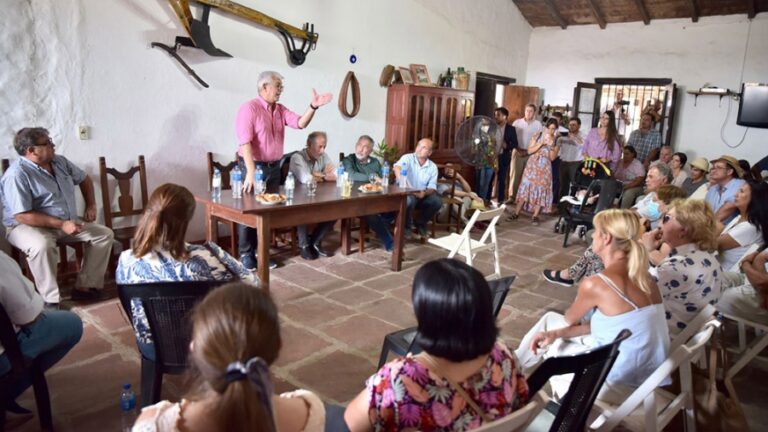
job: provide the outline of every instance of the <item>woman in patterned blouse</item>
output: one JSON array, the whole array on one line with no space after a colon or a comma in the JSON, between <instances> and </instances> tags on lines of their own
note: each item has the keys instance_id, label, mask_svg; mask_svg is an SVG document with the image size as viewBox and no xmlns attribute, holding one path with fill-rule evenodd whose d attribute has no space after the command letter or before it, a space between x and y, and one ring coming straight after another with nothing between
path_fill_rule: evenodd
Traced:
<instances>
[{"instance_id":1,"label":"woman in patterned blouse","mask_svg":"<svg viewBox=\"0 0 768 432\"><path fill-rule=\"evenodd\" d=\"M501 418L522 407L528 401L528 386L518 366L517 359L504 343L497 340L498 332L492 310L492 296L488 284L478 271L457 260L443 259L427 263L416 273L413 285L412 300L418 325L417 342L425 352L390 361L367 381L366 388L347 406L345 420L351 431L461 431L477 428L484 422Z\"/></svg>"},{"instance_id":2,"label":"woman in patterned blouse","mask_svg":"<svg viewBox=\"0 0 768 432\"><path fill-rule=\"evenodd\" d=\"M716 219L711 207L701 200L678 200L673 202L668 211L662 218L660 227L643 235L643 243L650 252L651 262L655 262L654 255L665 255L659 257L657 266L651 267L650 272L656 281L663 299L669 333L673 337L683 330L690 321L708 304L714 305L720 297L722 282L722 272L720 264L715 255L717 248ZM667 247L665 253L658 250L662 241Z\"/></svg>"},{"instance_id":3,"label":"woman in patterned blouse","mask_svg":"<svg viewBox=\"0 0 768 432\"><path fill-rule=\"evenodd\" d=\"M191 192L184 187L175 184L167 183L157 188L152 194L137 227L132 249L124 251L119 258L116 274L116 284L130 284L177 281L230 281L243 280L255 285L255 277L230 255L211 242L201 245L192 245L185 242L186 231L195 209L195 201ZM140 299L131 299L133 323L139 348L143 356L150 360L155 360L155 351L147 319Z\"/></svg>"}]
</instances>

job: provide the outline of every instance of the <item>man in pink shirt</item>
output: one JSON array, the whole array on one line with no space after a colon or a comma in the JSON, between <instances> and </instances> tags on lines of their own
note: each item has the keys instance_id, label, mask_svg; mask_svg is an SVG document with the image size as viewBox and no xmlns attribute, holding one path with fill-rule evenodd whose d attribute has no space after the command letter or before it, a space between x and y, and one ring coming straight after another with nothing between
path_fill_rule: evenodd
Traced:
<instances>
[{"instance_id":1,"label":"man in pink shirt","mask_svg":"<svg viewBox=\"0 0 768 432\"><path fill-rule=\"evenodd\" d=\"M257 166L261 168L264 181L268 190L275 190L279 188L280 176L280 161L284 152L285 126L297 129L303 129L310 123L317 109L331 101L332 93L318 95L313 88L311 102L304 114L300 116L278 102L283 89L282 76L276 72L264 71L258 77L258 96L242 105L239 110L236 119L236 132L239 144L238 153L241 165L246 173L243 183L244 193L250 192L253 188ZM253 253L256 245L256 233L254 229L238 224L238 246L241 262L249 270L256 270L256 260ZM270 261L270 268L276 267L276 263Z\"/></svg>"}]
</instances>

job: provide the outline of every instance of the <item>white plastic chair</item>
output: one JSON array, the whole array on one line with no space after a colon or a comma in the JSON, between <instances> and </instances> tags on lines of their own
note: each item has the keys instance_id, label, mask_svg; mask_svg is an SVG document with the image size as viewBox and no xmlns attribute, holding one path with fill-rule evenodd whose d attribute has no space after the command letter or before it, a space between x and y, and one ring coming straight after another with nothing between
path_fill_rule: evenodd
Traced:
<instances>
[{"instance_id":1,"label":"white plastic chair","mask_svg":"<svg viewBox=\"0 0 768 432\"><path fill-rule=\"evenodd\" d=\"M594 405L597 410L602 411L600 416L590 425L590 429L602 432L614 430L620 423L629 430L640 431L661 431L681 409L685 412L685 427L688 432L695 432L694 396L692 383L691 364L704 352L705 346L711 337L715 326L719 325L718 321L714 320L706 323L690 340L673 349L667 359L618 407L610 405L598 400ZM680 373L680 393L676 395L658 387L659 385L677 369Z\"/></svg>"},{"instance_id":2,"label":"white plastic chair","mask_svg":"<svg viewBox=\"0 0 768 432\"><path fill-rule=\"evenodd\" d=\"M548 399L546 395L543 391L539 391L524 407L502 418L486 424L474 430L476 432L502 432L525 431L529 425L544 407L545 404Z\"/></svg>"},{"instance_id":3,"label":"white plastic chair","mask_svg":"<svg viewBox=\"0 0 768 432\"><path fill-rule=\"evenodd\" d=\"M738 327L739 348L738 352L741 354L735 364L728 369L725 374L724 382L732 397L738 400L732 380L739 371L743 368L768 346L768 326L733 315L720 312L722 316L737 323ZM755 328L756 336L750 345L747 345L746 338L746 326Z\"/></svg>"},{"instance_id":4,"label":"white plastic chair","mask_svg":"<svg viewBox=\"0 0 768 432\"><path fill-rule=\"evenodd\" d=\"M486 277L496 279L501 277L499 258L499 252L496 231L496 225L500 216L502 215L505 209L505 205L502 205L496 209L485 211L476 210L465 227L461 234L454 233L435 239L430 238L428 242L450 251L448 258L452 258L458 253L464 257L468 265L473 266L472 262L476 254L481 251L488 250L492 250L494 255L494 273ZM490 221L486 229L479 240L475 240L470 237L470 233L476 222Z\"/></svg>"}]
</instances>

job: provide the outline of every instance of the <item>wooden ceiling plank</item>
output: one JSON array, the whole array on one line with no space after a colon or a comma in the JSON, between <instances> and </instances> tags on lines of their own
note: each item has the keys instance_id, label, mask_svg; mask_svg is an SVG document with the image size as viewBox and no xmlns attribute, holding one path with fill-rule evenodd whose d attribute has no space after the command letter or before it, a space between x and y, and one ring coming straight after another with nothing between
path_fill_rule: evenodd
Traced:
<instances>
[{"instance_id":1,"label":"wooden ceiling plank","mask_svg":"<svg viewBox=\"0 0 768 432\"><path fill-rule=\"evenodd\" d=\"M746 0L747 4L748 13L748 17L749 19L753 19L755 17L757 9L757 0Z\"/></svg>"},{"instance_id":2,"label":"wooden ceiling plank","mask_svg":"<svg viewBox=\"0 0 768 432\"><path fill-rule=\"evenodd\" d=\"M554 4L553 0L545 0L545 3L550 13L553 17L558 23L562 29L567 29L567 23L563 17L559 12Z\"/></svg>"},{"instance_id":3,"label":"wooden ceiling plank","mask_svg":"<svg viewBox=\"0 0 768 432\"><path fill-rule=\"evenodd\" d=\"M697 22L699 17L699 9L696 0L690 0L691 12L691 18L693 22Z\"/></svg>"},{"instance_id":4,"label":"wooden ceiling plank","mask_svg":"<svg viewBox=\"0 0 768 432\"><path fill-rule=\"evenodd\" d=\"M601 29L605 29L606 27L606 22L598 6L595 2L595 0L589 0L587 1L593 14L599 25Z\"/></svg>"},{"instance_id":5,"label":"wooden ceiling plank","mask_svg":"<svg viewBox=\"0 0 768 432\"><path fill-rule=\"evenodd\" d=\"M643 1L644 0L634 0L635 3L642 17L642 19L645 25L649 25L650 23L650 16L646 7Z\"/></svg>"}]
</instances>

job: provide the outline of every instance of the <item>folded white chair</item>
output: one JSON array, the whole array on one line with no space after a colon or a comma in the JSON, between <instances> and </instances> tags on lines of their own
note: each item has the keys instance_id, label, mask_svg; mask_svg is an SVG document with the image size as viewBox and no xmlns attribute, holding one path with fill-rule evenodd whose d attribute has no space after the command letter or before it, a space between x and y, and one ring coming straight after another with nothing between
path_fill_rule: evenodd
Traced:
<instances>
[{"instance_id":1,"label":"folded white chair","mask_svg":"<svg viewBox=\"0 0 768 432\"><path fill-rule=\"evenodd\" d=\"M458 253L464 257L468 265L472 266L475 255L480 251L491 250L494 255L494 273L486 277L489 279L497 279L501 277L499 258L499 252L496 231L496 225L500 217L503 213L506 205L502 205L496 209L485 211L476 210L466 225L461 234L454 233L438 238L430 238L428 242L450 251L448 257L452 258ZM475 240L470 237L470 233L475 224L484 221L490 221L479 240Z\"/></svg>"}]
</instances>

